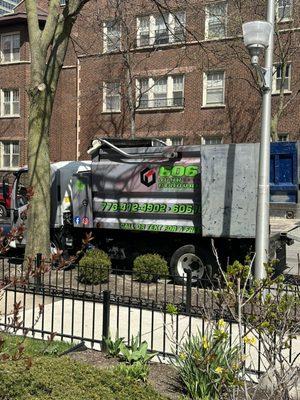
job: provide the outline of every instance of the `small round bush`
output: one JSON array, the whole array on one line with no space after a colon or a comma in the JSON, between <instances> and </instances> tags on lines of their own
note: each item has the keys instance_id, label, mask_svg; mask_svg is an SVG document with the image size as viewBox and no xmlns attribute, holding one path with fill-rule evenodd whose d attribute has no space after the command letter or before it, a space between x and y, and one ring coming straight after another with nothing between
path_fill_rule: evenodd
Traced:
<instances>
[{"instance_id":1,"label":"small round bush","mask_svg":"<svg viewBox=\"0 0 300 400\"><path fill-rule=\"evenodd\" d=\"M146 254L137 257L134 261L133 266L133 273L135 278L144 282L152 282L156 281L161 277L168 276L168 265L165 259L161 256L157 254Z\"/></svg>"},{"instance_id":2,"label":"small round bush","mask_svg":"<svg viewBox=\"0 0 300 400\"><path fill-rule=\"evenodd\" d=\"M111 261L107 253L102 250L97 249L93 249L88 251L84 257L79 261L78 276L78 282L86 284L98 284L104 282L108 280L111 265Z\"/></svg>"}]
</instances>

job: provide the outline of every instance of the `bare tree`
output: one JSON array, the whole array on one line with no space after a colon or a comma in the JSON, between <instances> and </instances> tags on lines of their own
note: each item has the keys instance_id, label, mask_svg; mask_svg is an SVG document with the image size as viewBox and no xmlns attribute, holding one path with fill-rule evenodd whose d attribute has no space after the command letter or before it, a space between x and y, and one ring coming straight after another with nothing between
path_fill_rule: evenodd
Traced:
<instances>
[{"instance_id":1,"label":"bare tree","mask_svg":"<svg viewBox=\"0 0 300 400\"><path fill-rule=\"evenodd\" d=\"M29 183L33 190L34 194L31 200L28 218L26 256L32 257L37 253L48 255L50 251L50 162L49 139L49 127L58 81L65 57L72 28L79 13L87 0L69 0L61 12L60 0L50 0L48 8L48 16L43 30L39 24L36 0L25 0L27 14L31 56L31 79L28 93L30 101L29 122L28 153Z\"/></svg>"}]
</instances>

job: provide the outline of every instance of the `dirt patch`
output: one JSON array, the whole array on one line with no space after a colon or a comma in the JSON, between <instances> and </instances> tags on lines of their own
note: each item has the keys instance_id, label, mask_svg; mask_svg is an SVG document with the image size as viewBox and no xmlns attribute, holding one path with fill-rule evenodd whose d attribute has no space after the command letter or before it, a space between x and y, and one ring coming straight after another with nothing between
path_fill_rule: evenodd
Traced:
<instances>
[{"instance_id":1,"label":"dirt patch","mask_svg":"<svg viewBox=\"0 0 300 400\"><path fill-rule=\"evenodd\" d=\"M171 365L160 363L150 363L150 369L149 382L158 392L166 397L171 400L178 400L183 393L178 380L178 376L175 369ZM119 360L115 358L109 358L101 352L93 350L84 350L86 351L77 352L69 354L70 357L81 362L88 363L88 364L102 368L114 367L120 364Z\"/></svg>"}]
</instances>

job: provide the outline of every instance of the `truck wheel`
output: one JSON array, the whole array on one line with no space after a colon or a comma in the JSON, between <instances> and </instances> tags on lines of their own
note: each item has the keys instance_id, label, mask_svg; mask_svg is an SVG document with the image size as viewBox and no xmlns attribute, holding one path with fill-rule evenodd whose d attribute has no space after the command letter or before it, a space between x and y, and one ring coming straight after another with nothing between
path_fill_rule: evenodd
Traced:
<instances>
[{"instance_id":1,"label":"truck wheel","mask_svg":"<svg viewBox=\"0 0 300 400\"><path fill-rule=\"evenodd\" d=\"M189 269L192 273L192 282L196 282L201 280L203 278L211 278L215 263L212 258L212 256L207 253L200 250L196 250L195 245L184 245L176 250L173 254L171 258L170 265L170 270L174 280L177 283L184 283L186 279L186 274Z\"/></svg>"},{"instance_id":2,"label":"truck wheel","mask_svg":"<svg viewBox=\"0 0 300 400\"><path fill-rule=\"evenodd\" d=\"M0 204L0 218L3 218L7 216L7 211L4 205Z\"/></svg>"}]
</instances>

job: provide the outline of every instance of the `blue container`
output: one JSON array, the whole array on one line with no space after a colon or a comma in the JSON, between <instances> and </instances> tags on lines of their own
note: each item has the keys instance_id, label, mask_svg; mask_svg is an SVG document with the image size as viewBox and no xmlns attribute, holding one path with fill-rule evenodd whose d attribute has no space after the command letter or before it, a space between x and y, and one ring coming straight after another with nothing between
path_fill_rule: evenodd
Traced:
<instances>
[{"instance_id":1,"label":"blue container","mask_svg":"<svg viewBox=\"0 0 300 400\"><path fill-rule=\"evenodd\" d=\"M296 142L275 142L271 144L270 176L270 201L273 203L297 203L298 182L297 181L297 149Z\"/></svg>"}]
</instances>

